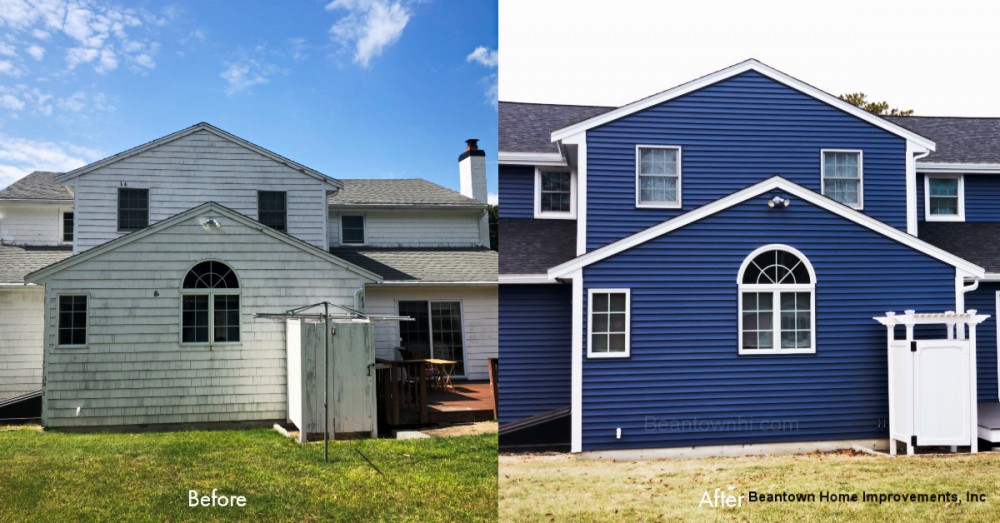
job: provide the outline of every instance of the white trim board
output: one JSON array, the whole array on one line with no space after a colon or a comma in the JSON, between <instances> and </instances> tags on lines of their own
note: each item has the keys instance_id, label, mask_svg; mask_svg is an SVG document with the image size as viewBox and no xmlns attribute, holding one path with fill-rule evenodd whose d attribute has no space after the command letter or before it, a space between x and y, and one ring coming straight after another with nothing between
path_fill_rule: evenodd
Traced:
<instances>
[{"instance_id":1,"label":"white trim board","mask_svg":"<svg viewBox=\"0 0 1000 523\"><path fill-rule=\"evenodd\" d=\"M541 273L535 274L502 274L498 276L498 283L503 284L552 284L559 283L554 280L549 278L547 274Z\"/></svg>"},{"instance_id":2,"label":"white trim board","mask_svg":"<svg viewBox=\"0 0 1000 523\"><path fill-rule=\"evenodd\" d=\"M683 227L771 191L780 190L914 249L955 267L966 276L980 278L985 277L985 269L906 233L779 176L775 176L708 204L563 263L549 270L549 278L563 278L589 265Z\"/></svg>"},{"instance_id":3,"label":"white trim board","mask_svg":"<svg viewBox=\"0 0 1000 523\"><path fill-rule=\"evenodd\" d=\"M24 278L27 283L37 283L42 282L51 275L105 253L146 237L159 231L201 214L211 212L227 218L301 250L350 271L371 282L381 282L383 277L348 262L304 241L266 226L240 213L215 202L207 202L137 231L132 232L28 274Z\"/></svg>"},{"instance_id":4,"label":"white trim board","mask_svg":"<svg viewBox=\"0 0 1000 523\"><path fill-rule=\"evenodd\" d=\"M918 162L916 164L916 169L918 173L939 173L972 174L1000 174L1000 164L974 163L927 162Z\"/></svg>"},{"instance_id":5,"label":"white trim board","mask_svg":"<svg viewBox=\"0 0 1000 523\"><path fill-rule=\"evenodd\" d=\"M319 172L257 145L205 122L201 122L192 126L151 141L114 155L62 174L57 175L54 180L58 183L63 183L97 169L141 153L159 146L201 131L205 131L257 153L301 173L326 183L338 189L343 187L342 183Z\"/></svg>"},{"instance_id":6,"label":"white trim board","mask_svg":"<svg viewBox=\"0 0 1000 523\"><path fill-rule=\"evenodd\" d=\"M498 154L498 163L501 165L522 165L535 166L558 167L567 167L568 164L562 154L558 153L524 152L510 152L500 151Z\"/></svg>"},{"instance_id":7,"label":"white trim board","mask_svg":"<svg viewBox=\"0 0 1000 523\"><path fill-rule=\"evenodd\" d=\"M534 171L534 187L533 202L534 219L551 219L574 220L577 218L577 194L578 188L577 175L572 169L566 168L552 168L536 167ZM565 173L570 175L570 209L568 212L558 211L544 211L541 207L542 185L542 173Z\"/></svg>"},{"instance_id":8,"label":"white trim board","mask_svg":"<svg viewBox=\"0 0 1000 523\"><path fill-rule=\"evenodd\" d=\"M702 77L575 124L551 132L551 141L556 142L643 110L751 70L836 108L869 123L933 151L936 144L931 140L841 100L834 96L766 65L754 59L749 59L739 63Z\"/></svg>"}]
</instances>

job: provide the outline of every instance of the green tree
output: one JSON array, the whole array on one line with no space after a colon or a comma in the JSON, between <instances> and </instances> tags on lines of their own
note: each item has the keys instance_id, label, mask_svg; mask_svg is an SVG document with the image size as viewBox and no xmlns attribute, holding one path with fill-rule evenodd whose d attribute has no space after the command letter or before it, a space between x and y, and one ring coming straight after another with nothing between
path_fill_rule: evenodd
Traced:
<instances>
[{"instance_id":1,"label":"green tree","mask_svg":"<svg viewBox=\"0 0 1000 523\"><path fill-rule=\"evenodd\" d=\"M489 219L490 244L492 250L498 250L498 205L491 205L488 207Z\"/></svg>"},{"instance_id":2,"label":"green tree","mask_svg":"<svg viewBox=\"0 0 1000 523\"><path fill-rule=\"evenodd\" d=\"M901 116L909 116L913 114L913 109L900 109L896 107L890 107L889 102L883 101L877 102L868 100L866 94L862 92L857 92L839 95L838 98L857 107L861 108L868 112L878 115Z\"/></svg>"}]
</instances>

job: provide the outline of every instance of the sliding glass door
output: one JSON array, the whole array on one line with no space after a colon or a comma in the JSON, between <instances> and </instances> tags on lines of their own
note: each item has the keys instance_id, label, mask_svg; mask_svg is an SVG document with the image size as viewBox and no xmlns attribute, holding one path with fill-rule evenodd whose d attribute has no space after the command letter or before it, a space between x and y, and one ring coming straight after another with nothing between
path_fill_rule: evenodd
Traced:
<instances>
[{"instance_id":1,"label":"sliding glass door","mask_svg":"<svg viewBox=\"0 0 1000 523\"><path fill-rule=\"evenodd\" d=\"M454 375L459 376L464 375L464 348L461 303L457 301L399 301L399 315L412 317L415 321L400 321L401 346L411 352L415 358L423 359L432 358L456 361Z\"/></svg>"}]
</instances>

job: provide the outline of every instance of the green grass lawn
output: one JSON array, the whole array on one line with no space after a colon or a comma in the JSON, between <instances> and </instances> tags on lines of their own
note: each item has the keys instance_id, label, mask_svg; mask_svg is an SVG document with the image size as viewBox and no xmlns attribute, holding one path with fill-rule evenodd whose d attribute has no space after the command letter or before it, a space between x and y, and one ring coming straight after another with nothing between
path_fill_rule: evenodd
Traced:
<instances>
[{"instance_id":1,"label":"green grass lawn","mask_svg":"<svg viewBox=\"0 0 1000 523\"><path fill-rule=\"evenodd\" d=\"M564 455L500 456L500 521L849 521L915 523L925 521L1000 521L1000 452L974 455L925 455L892 458L867 455L835 454L618 462L581 459ZM744 503L742 508L718 509L698 506L706 490L713 494L717 486L737 495L758 492L816 493L816 502ZM894 502L890 503L840 502L819 502L819 492L848 493L872 492L893 494L956 493L962 502ZM986 502L966 502L966 491L986 495Z\"/></svg>"},{"instance_id":2,"label":"green grass lawn","mask_svg":"<svg viewBox=\"0 0 1000 523\"><path fill-rule=\"evenodd\" d=\"M240 519L268 521L392 520L411 521L495 521L497 517L497 441L496 434L402 441L377 439L330 443L331 463L323 463L323 442L300 445L269 430L210 431L128 434L64 434L26 429L0 430L0 521L171 520L217 520ZM188 508L189 488L208 496L214 488L221 494L247 497L246 508ZM381 475L365 460L365 456L381 471Z\"/></svg>"}]
</instances>

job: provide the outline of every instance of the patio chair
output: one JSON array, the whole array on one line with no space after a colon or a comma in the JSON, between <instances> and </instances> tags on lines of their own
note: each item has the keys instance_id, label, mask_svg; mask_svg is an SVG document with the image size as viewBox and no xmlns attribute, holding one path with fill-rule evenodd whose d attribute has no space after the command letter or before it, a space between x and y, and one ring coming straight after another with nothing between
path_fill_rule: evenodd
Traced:
<instances>
[{"instance_id":1,"label":"patio chair","mask_svg":"<svg viewBox=\"0 0 1000 523\"><path fill-rule=\"evenodd\" d=\"M435 388L440 381L440 377L435 366L431 364L424 364L424 375ZM397 347L401 360L416 360L421 359L416 357L411 351L402 347Z\"/></svg>"}]
</instances>

